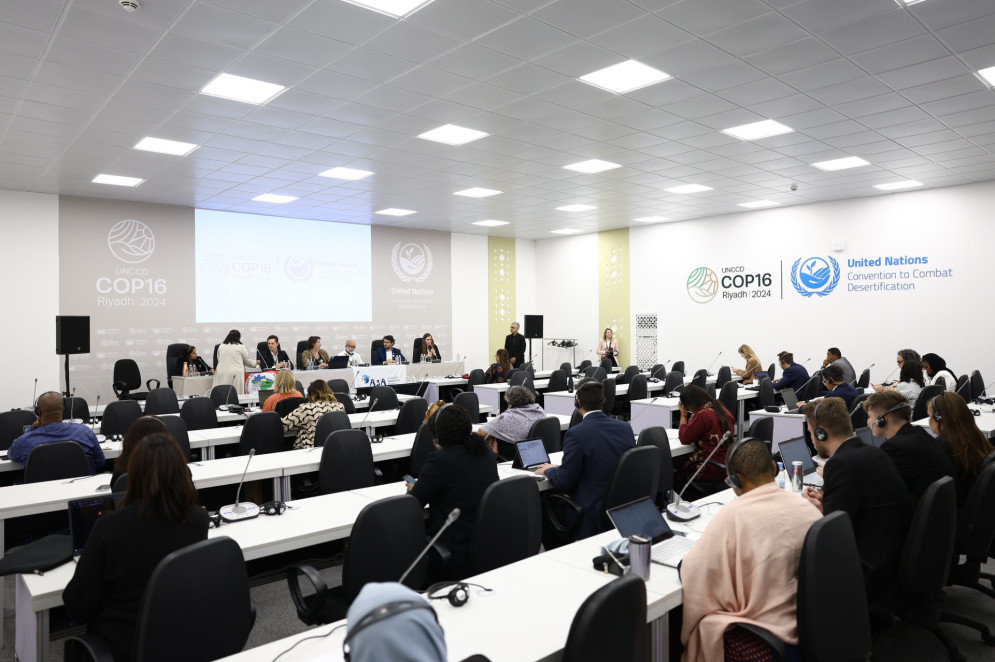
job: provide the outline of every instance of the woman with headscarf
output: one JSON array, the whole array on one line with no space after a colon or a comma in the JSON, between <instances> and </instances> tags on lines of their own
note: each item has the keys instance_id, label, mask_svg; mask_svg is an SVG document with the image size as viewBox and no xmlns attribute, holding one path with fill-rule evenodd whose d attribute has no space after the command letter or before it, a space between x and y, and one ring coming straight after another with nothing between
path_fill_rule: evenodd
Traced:
<instances>
[{"instance_id":1,"label":"woman with headscarf","mask_svg":"<svg viewBox=\"0 0 995 662\"><path fill-rule=\"evenodd\" d=\"M366 583L348 609L346 638L351 662L380 662L387 660L394 662L446 662L447 650L443 631L432 608L424 598L400 583L387 582L383 583ZM390 605L389 616L383 617L383 609Z\"/></svg>"},{"instance_id":2,"label":"woman with headscarf","mask_svg":"<svg viewBox=\"0 0 995 662\"><path fill-rule=\"evenodd\" d=\"M957 386L957 377L952 370L948 368L944 359L934 353L927 353L922 355L922 361L923 368L930 380L930 384L936 384L941 377L944 381L947 392L956 392Z\"/></svg>"}]
</instances>

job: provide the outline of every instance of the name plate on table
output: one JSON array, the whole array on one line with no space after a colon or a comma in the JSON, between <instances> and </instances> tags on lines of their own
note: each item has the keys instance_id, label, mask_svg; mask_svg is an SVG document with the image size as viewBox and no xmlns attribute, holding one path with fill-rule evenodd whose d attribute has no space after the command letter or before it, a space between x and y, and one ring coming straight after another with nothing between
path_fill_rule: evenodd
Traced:
<instances>
[{"instance_id":1,"label":"name plate on table","mask_svg":"<svg viewBox=\"0 0 995 662\"><path fill-rule=\"evenodd\" d=\"M245 394L254 394L264 390L273 390L276 376L278 371L272 370L249 373L245 373Z\"/></svg>"},{"instance_id":2,"label":"name plate on table","mask_svg":"<svg viewBox=\"0 0 995 662\"><path fill-rule=\"evenodd\" d=\"M382 365L380 366L356 367L353 368L355 388L365 388L384 385L395 385L407 382L407 366L403 365Z\"/></svg>"}]
</instances>

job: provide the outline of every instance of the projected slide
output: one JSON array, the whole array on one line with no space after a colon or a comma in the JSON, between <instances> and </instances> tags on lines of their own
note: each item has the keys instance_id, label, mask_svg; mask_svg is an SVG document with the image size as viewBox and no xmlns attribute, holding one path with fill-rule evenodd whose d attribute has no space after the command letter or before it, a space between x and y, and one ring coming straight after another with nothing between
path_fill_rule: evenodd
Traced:
<instances>
[{"instance_id":1,"label":"projected slide","mask_svg":"<svg viewBox=\"0 0 995 662\"><path fill-rule=\"evenodd\" d=\"M195 215L196 315L197 323L257 322L370 321L372 317L371 238L369 226L305 220L197 209Z\"/></svg>"}]
</instances>

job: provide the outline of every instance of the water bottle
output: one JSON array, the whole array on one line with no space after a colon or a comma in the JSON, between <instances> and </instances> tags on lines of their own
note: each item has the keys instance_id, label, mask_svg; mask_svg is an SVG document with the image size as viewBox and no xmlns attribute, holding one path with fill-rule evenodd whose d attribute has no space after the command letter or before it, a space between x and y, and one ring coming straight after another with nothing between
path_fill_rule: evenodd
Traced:
<instances>
[{"instance_id":1,"label":"water bottle","mask_svg":"<svg viewBox=\"0 0 995 662\"><path fill-rule=\"evenodd\" d=\"M190 376L189 373L189 364L185 362L184 362L183 366L182 375L185 377Z\"/></svg>"},{"instance_id":2,"label":"water bottle","mask_svg":"<svg viewBox=\"0 0 995 662\"><path fill-rule=\"evenodd\" d=\"M786 482L786 478L784 466L782 462L777 462L778 471L776 481L778 488L784 490Z\"/></svg>"}]
</instances>

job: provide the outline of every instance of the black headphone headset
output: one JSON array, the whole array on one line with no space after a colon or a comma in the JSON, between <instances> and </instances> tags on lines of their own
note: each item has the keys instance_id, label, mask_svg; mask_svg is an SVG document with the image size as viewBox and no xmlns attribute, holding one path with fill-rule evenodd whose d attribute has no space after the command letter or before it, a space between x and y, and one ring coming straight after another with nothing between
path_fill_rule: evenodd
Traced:
<instances>
[{"instance_id":1,"label":"black headphone headset","mask_svg":"<svg viewBox=\"0 0 995 662\"><path fill-rule=\"evenodd\" d=\"M464 582L459 582L446 581L433 584L426 589L425 594L430 600L439 600L446 599L453 607L460 607L466 604L469 598L469 587L473 586L481 589L489 593L492 589L475 584ZM449 591L441 595L433 595L446 587L451 587Z\"/></svg>"},{"instance_id":2,"label":"black headphone headset","mask_svg":"<svg viewBox=\"0 0 995 662\"><path fill-rule=\"evenodd\" d=\"M938 423L943 423L943 416L940 412L938 408L938 402L942 394L942 393L933 397L931 401L931 405L933 409L932 419Z\"/></svg>"},{"instance_id":3,"label":"black headphone headset","mask_svg":"<svg viewBox=\"0 0 995 662\"><path fill-rule=\"evenodd\" d=\"M813 433L814 436L818 441L823 442L827 440L829 435L825 429L820 424L818 418L818 410L824 400L817 403L813 415L815 426Z\"/></svg>"},{"instance_id":4,"label":"black headphone headset","mask_svg":"<svg viewBox=\"0 0 995 662\"><path fill-rule=\"evenodd\" d=\"M726 453L725 463L728 473L728 484L735 489L742 489L742 482L737 473L732 470L732 459L734 455L743 444L753 439L743 439L733 444Z\"/></svg>"},{"instance_id":5,"label":"black headphone headset","mask_svg":"<svg viewBox=\"0 0 995 662\"><path fill-rule=\"evenodd\" d=\"M884 413L875 419L875 425L881 429L887 425L886 415L890 413L905 408L912 408L912 404L908 402L904 402L898 404L884 412Z\"/></svg>"},{"instance_id":6,"label":"black headphone headset","mask_svg":"<svg viewBox=\"0 0 995 662\"><path fill-rule=\"evenodd\" d=\"M601 383L595 380L588 380L579 386L575 391L575 396L574 403L576 408L580 409L579 395L583 390L588 389L594 388L597 386L601 386Z\"/></svg>"},{"instance_id":7,"label":"black headphone headset","mask_svg":"<svg viewBox=\"0 0 995 662\"><path fill-rule=\"evenodd\" d=\"M439 420L441 417L443 411L452 406L452 403L445 404L436 411L433 417L433 438L437 441L439 437Z\"/></svg>"},{"instance_id":8,"label":"black headphone headset","mask_svg":"<svg viewBox=\"0 0 995 662\"><path fill-rule=\"evenodd\" d=\"M375 624L399 614L409 611L423 609L429 609L438 624L438 617L431 605L421 600L402 600L388 603L378 606L361 617L347 634L343 642L343 657L346 662L350 661L350 641L362 631Z\"/></svg>"},{"instance_id":9,"label":"black headphone headset","mask_svg":"<svg viewBox=\"0 0 995 662\"><path fill-rule=\"evenodd\" d=\"M55 391L47 391L37 396L35 400L33 409L36 416L40 418L41 415L38 404L41 398L49 394L56 394L63 398L63 394Z\"/></svg>"}]
</instances>

